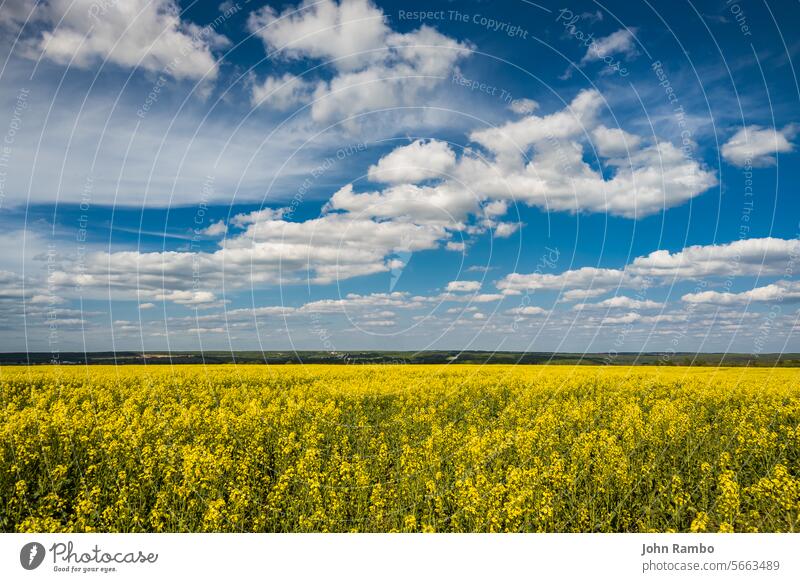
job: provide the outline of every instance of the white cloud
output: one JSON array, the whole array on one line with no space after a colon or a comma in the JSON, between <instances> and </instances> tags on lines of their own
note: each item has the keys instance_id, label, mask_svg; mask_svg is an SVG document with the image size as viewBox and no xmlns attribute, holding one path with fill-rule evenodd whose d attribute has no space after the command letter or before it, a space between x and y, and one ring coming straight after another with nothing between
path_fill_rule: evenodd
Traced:
<instances>
[{"instance_id":1,"label":"white cloud","mask_svg":"<svg viewBox=\"0 0 800 582\"><path fill-rule=\"evenodd\" d=\"M630 312L620 315L606 316L596 322L598 325L614 325L623 324L627 325L634 324L653 324L662 326L661 331L675 331L667 327L664 329L663 324L687 322L689 318L686 314L674 313L650 315L646 315L636 312ZM703 324L696 323L700 328ZM692 329L698 329L693 324ZM709 326L705 324L706 331ZM593 325L596 320L592 320ZM684 331L678 333L687 333Z\"/></svg>"},{"instance_id":2,"label":"white cloud","mask_svg":"<svg viewBox=\"0 0 800 582\"><path fill-rule=\"evenodd\" d=\"M82 311L62 306L68 301L62 290L47 282L46 277L38 276L33 269L23 277L19 273L2 269L0 271L0 327L3 331L3 336L11 340L7 348L13 350L19 350L19 342L15 346L12 338L17 335L16 342L23 341L22 329L28 338L34 339L39 332L44 331L45 335L79 329L85 322L84 318L98 314L87 310ZM0 267L5 267L9 258L15 263L23 257L18 252L11 257L0 257ZM20 239L21 231L5 233L0 238L16 239L17 244ZM26 242L36 247L39 242L34 235L28 233ZM55 261L57 265L61 257L51 255L41 259Z\"/></svg>"},{"instance_id":3,"label":"white cloud","mask_svg":"<svg viewBox=\"0 0 800 582\"><path fill-rule=\"evenodd\" d=\"M517 295L527 291L546 290L563 292L560 299L564 301L577 300L599 295L617 288L638 288L669 283L676 279L736 276L772 276L784 274L786 269L800 254L800 241L795 239L758 238L738 240L729 243L714 245L694 245L674 253L664 250L655 251L645 256L638 257L623 269L609 269L586 267L565 271L559 274L541 273L522 274L514 273L507 275L496 284L505 295ZM655 308L660 304L651 301L637 302L626 297L615 297L593 305L604 307ZM702 298L716 296L699 294Z\"/></svg>"},{"instance_id":4,"label":"white cloud","mask_svg":"<svg viewBox=\"0 0 800 582\"><path fill-rule=\"evenodd\" d=\"M495 267L484 265L472 265L465 270L468 272L473 272L486 273L497 267Z\"/></svg>"},{"instance_id":5,"label":"white cloud","mask_svg":"<svg viewBox=\"0 0 800 582\"><path fill-rule=\"evenodd\" d=\"M362 317L375 319L382 318L393 318L396 316L396 312L389 310L384 310L380 311L373 311L363 314Z\"/></svg>"},{"instance_id":6,"label":"white cloud","mask_svg":"<svg viewBox=\"0 0 800 582\"><path fill-rule=\"evenodd\" d=\"M447 309L444 313L451 314L458 314L474 312L478 311L478 307L474 306L468 306L464 307L455 307Z\"/></svg>"},{"instance_id":7,"label":"white cloud","mask_svg":"<svg viewBox=\"0 0 800 582\"><path fill-rule=\"evenodd\" d=\"M780 301L791 302L800 301L800 282L779 281L779 282L737 293L710 291L686 294L681 298L685 302L695 304L730 305L738 305L753 302L776 302Z\"/></svg>"},{"instance_id":8,"label":"white cloud","mask_svg":"<svg viewBox=\"0 0 800 582\"><path fill-rule=\"evenodd\" d=\"M326 206L326 210L343 210L360 216L384 219L403 218L427 225L456 230L465 229L464 223L470 215L478 211L478 202L473 194L452 183L446 182L435 186L419 186L411 184L394 185L380 192L354 193L352 184L347 185L335 193Z\"/></svg>"},{"instance_id":9,"label":"white cloud","mask_svg":"<svg viewBox=\"0 0 800 582\"><path fill-rule=\"evenodd\" d=\"M534 100L526 98L521 98L513 101L509 105L509 109L516 114L521 115L531 115L540 105Z\"/></svg>"},{"instance_id":10,"label":"white cloud","mask_svg":"<svg viewBox=\"0 0 800 582\"><path fill-rule=\"evenodd\" d=\"M405 292L393 292L391 293L377 293L362 295L353 293L339 299L326 299L307 303L297 310L298 313L345 313L357 310L361 311L384 307L401 308L416 308L423 304Z\"/></svg>"},{"instance_id":11,"label":"white cloud","mask_svg":"<svg viewBox=\"0 0 800 582\"><path fill-rule=\"evenodd\" d=\"M415 183L434 178L440 178L452 171L456 164L456 155L446 142L435 140L418 140L408 145L397 148L380 159L377 164L370 167L368 175L369 179L375 182L392 183Z\"/></svg>"},{"instance_id":12,"label":"white cloud","mask_svg":"<svg viewBox=\"0 0 800 582\"><path fill-rule=\"evenodd\" d=\"M632 275L654 277L678 277L682 278L736 275L774 275L781 274L792 257L800 254L800 241L793 239L788 240L769 237L737 240L730 243L713 245L694 245L675 253L664 250L655 251L645 256L636 258L625 270Z\"/></svg>"},{"instance_id":13,"label":"white cloud","mask_svg":"<svg viewBox=\"0 0 800 582\"><path fill-rule=\"evenodd\" d=\"M584 90L579 93L565 109L543 116L531 115L519 120L509 122L499 127L479 130L472 133L470 138L504 159L508 157L510 161L516 161L522 153L532 145L550 141L567 139L580 136L596 123L596 117L603 103L600 93L594 90Z\"/></svg>"},{"instance_id":14,"label":"white cloud","mask_svg":"<svg viewBox=\"0 0 800 582\"><path fill-rule=\"evenodd\" d=\"M231 290L308 281L319 284L390 271L393 254L439 248L450 236L446 227L435 223L418 223L404 219L379 221L347 212L332 212L315 219L298 222L285 221L280 211L259 211L246 215L239 215L230 222L242 230L227 237L215 252L150 252L122 251L109 253L99 252L88 254L79 269L55 270L52 281L64 289L79 285L88 292L111 292L116 299L165 300L188 306L215 304L219 301L216 290L224 285Z\"/></svg>"},{"instance_id":15,"label":"white cloud","mask_svg":"<svg viewBox=\"0 0 800 582\"><path fill-rule=\"evenodd\" d=\"M439 295L427 299L430 301L454 302L485 303L489 303L503 300L505 295L494 293L488 293L464 294L463 292L457 293L447 291Z\"/></svg>"},{"instance_id":16,"label":"white cloud","mask_svg":"<svg viewBox=\"0 0 800 582\"><path fill-rule=\"evenodd\" d=\"M94 0L51 0L40 5L41 17L52 25L52 29L44 31L34 46L47 58L58 63L87 68L106 61L128 68L138 67L182 79L216 78L218 66L211 50L229 45L228 40L213 30L182 21L179 7L174 0L128 0L116 2L98 2Z\"/></svg>"},{"instance_id":17,"label":"white cloud","mask_svg":"<svg viewBox=\"0 0 800 582\"><path fill-rule=\"evenodd\" d=\"M610 324L633 324L631 323L641 322L642 316L637 313L633 312L622 315L614 316L608 316L603 318L600 323L601 325Z\"/></svg>"},{"instance_id":18,"label":"white cloud","mask_svg":"<svg viewBox=\"0 0 800 582\"><path fill-rule=\"evenodd\" d=\"M486 214L482 229L498 227L497 236L509 236L518 228L512 223L497 225L494 220L507 210L509 202L520 201L552 211L603 212L630 218L640 218L683 203L717 184L715 175L667 141L646 145L641 138L623 131L606 128L596 119L603 101L598 91L588 90L578 94L567 108L544 116L533 115L492 128L475 131L469 137L489 152L484 158L467 148L459 159L447 144L435 140L402 146L386 156L370 170L370 179L390 182L392 187L381 193L356 194L350 185L336 193L331 202L333 208L346 208L351 211L370 209L375 215L390 216L406 213L417 216L421 212L449 215L452 221L461 222L466 214L477 214L476 206L481 206ZM623 149L630 154L626 158L606 158L609 178L584 159L584 144L589 133L597 140L597 152L604 156L619 155ZM437 177L441 179L422 188L409 183ZM446 172L453 177L438 176Z\"/></svg>"},{"instance_id":19,"label":"white cloud","mask_svg":"<svg viewBox=\"0 0 800 582\"><path fill-rule=\"evenodd\" d=\"M342 72L329 81L321 83L317 88L311 114L315 121L322 122L347 119L360 113L403 106L412 107L427 104L425 97L432 94L433 89L442 82L458 60L467 54L466 47L426 26L417 31L400 35L391 35L386 42L390 48L383 62L358 71Z\"/></svg>"},{"instance_id":20,"label":"white cloud","mask_svg":"<svg viewBox=\"0 0 800 582\"><path fill-rule=\"evenodd\" d=\"M600 293L618 287L626 277L624 271L613 269L606 269L591 267L584 267L576 270L569 270L559 274L541 273L523 274L511 273L498 282L497 287L508 295L515 295L520 294L524 291L548 290L553 291L573 289L590 290Z\"/></svg>"},{"instance_id":21,"label":"white cloud","mask_svg":"<svg viewBox=\"0 0 800 582\"><path fill-rule=\"evenodd\" d=\"M456 174L460 181L486 197L521 201L553 211L573 211L604 212L630 218L640 218L683 203L717 184L716 176L696 161L686 158L681 150L666 141L644 146L642 138L603 127L597 118L603 100L597 91L587 90L578 94L566 109L544 116L530 116L498 127L474 132L471 139L484 146L496 159L488 164L474 157L463 157ZM623 159L608 159L605 164L615 172L607 178L584 160L583 141L589 133L595 137L598 155L619 154L619 143L628 144L629 155Z\"/></svg>"},{"instance_id":22,"label":"white cloud","mask_svg":"<svg viewBox=\"0 0 800 582\"><path fill-rule=\"evenodd\" d=\"M228 228L224 221L220 220L212 224L208 227L202 230L200 233L210 237L216 237L226 235Z\"/></svg>"},{"instance_id":23,"label":"white cloud","mask_svg":"<svg viewBox=\"0 0 800 582\"><path fill-rule=\"evenodd\" d=\"M507 238L514 234L522 226L521 223L515 222L498 222L493 227L493 233L494 237L499 238Z\"/></svg>"},{"instance_id":24,"label":"white cloud","mask_svg":"<svg viewBox=\"0 0 800 582\"><path fill-rule=\"evenodd\" d=\"M659 309L664 307L665 304L650 300L638 300L625 296L617 296L595 303L587 303L577 304L572 308L575 310L600 309L623 309L636 310Z\"/></svg>"},{"instance_id":25,"label":"white cloud","mask_svg":"<svg viewBox=\"0 0 800 582\"><path fill-rule=\"evenodd\" d=\"M592 133L593 144L598 154L604 157L614 157L625 156L629 152L638 148L641 142L641 137L629 133L619 128L609 128L601 126L594 129Z\"/></svg>"},{"instance_id":26,"label":"white cloud","mask_svg":"<svg viewBox=\"0 0 800 582\"><path fill-rule=\"evenodd\" d=\"M446 289L449 292L473 292L478 291L481 287L481 281L470 281L460 280L458 281L452 281L447 284Z\"/></svg>"},{"instance_id":27,"label":"white cloud","mask_svg":"<svg viewBox=\"0 0 800 582\"><path fill-rule=\"evenodd\" d=\"M544 315L548 313L548 311L540 307L536 306L521 306L519 307L508 310L508 314L509 313L519 316L527 316Z\"/></svg>"},{"instance_id":28,"label":"white cloud","mask_svg":"<svg viewBox=\"0 0 800 582\"><path fill-rule=\"evenodd\" d=\"M581 288L567 290L560 295L559 301L565 303L576 301L584 300L602 295L608 292L609 288L599 287L600 288L580 289Z\"/></svg>"},{"instance_id":29,"label":"white cloud","mask_svg":"<svg viewBox=\"0 0 800 582\"><path fill-rule=\"evenodd\" d=\"M164 293L156 293L154 298L159 301L170 301L180 305L188 306L203 307L219 306L221 303L217 298L215 294L209 291L176 290L172 290Z\"/></svg>"},{"instance_id":30,"label":"white cloud","mask_svg":"<svg viewBox=\"0 0 800 582\"><path fill-rule=\"evenodd\" d=\"M251 278L259 282L292 281L304 273L312 282L325 283L389 270L388 256L398 252L413 252L437 248L450 237L446 226L436 222L415 221L411 219L373 220L368 213L346 212L329 212L318 218L301 222L272 218L257 221L249 225L241 235L228 238L222 251L226 264L252 265L255 271Z\"/></svg>"},{"instance_id":31,"label":"white cloud","mask_svg":"<svg viewBox=\"0 0 800 582\"><path fill-rule=\"evenodd\" d=\"M267 207L259 210L235 215L231 220L231 224L238 227L245 227L265 221L277 221L282 219L286 213L286 208L273 208Z\"/></svg>"},{"instance_id":32,"label":"white cloud","mask_svg":"<svg viewBox=\"0 0 800 582\"><path fill-rule=\"evenodd\" d=\"M633 56L637 53L634 36L635 29L621 29L605 37L600 38L591 43L586 53L582 59L581 64L597 60L601 60L611 55L618 54L624 54L628 56Z\"/></svg>"},{"instance_id":33,"label":"white cloud","mask_svg":"<svg viewBox=\"0 0 800 582\"><path fill-rule=\"evenodd\" d=\"M365 320L363 321L359 321L358 325L368 327L392 327L398 324L395 320Z\"/></svg>"},{"instance_id":34,"label":"white cloud","mask_svg":"<svg viewBox=\"0 0 800 582\"><path fill-rule=\"evenodd\" d=\"M766 167L776 165L776 153L786 153L794 151L794 145L789 140L793 138L796 133L796 128L793 124L781 130L761 127L757 125L751 125L741 129L728 140L722 147L720 151L724 159L733 165L743 167L750 165L754 167Z\"/></svg>"},{"instance_id":35,"label":"white cloud","mask_svg":"<svg viewBox=\"0 0 800 582\"><path fill-rule=\"evenodd\" d=\"M251 92L251 101L253 106L263 105L267 107L281 111L286 111L298 105L308 103L313 97L314 84L292 74L287 73L279 77L268 76L262 83L254 83Z\"/></svg>"},{"instance_id":36,"label":"white cloud","mask_svg":"<svg viewBox=\"0 0 800 582\"><path fill-rule=\"evenodd\" d=\"M31 304L42 304L61 303L65 301L61 298L52 296L44 294L37 294L32 296L28 301Z\"/></svg>"},{"instance_id":37,"label":"white cloud","mask_svg":"<svg viewBox=\"0 0 800 582\"><path fill-rule=\"evenodd\" d=\"M384 50L386 39L392 31L386 26L383 12L368 0L351 0L340 2L329 0L306 0L295 7L290 7L280 14L272 7L266 6L250 15L248 26L252 33L260 37L271 51L280 51L281 57L293 59L309 58L321 60L334 60L333 65L342 70L356 70L377 60L374 52Z\"/></svg>"},{"instance_id":38,"label":"white cloud","mask_svg":"<svg viewBox=\"0 0 800 582\"><path fill-rule=\"evenodd\" d=\"M468 54L468 47L426 25L405 34L394 32L386 25L384 12L368 0L337 1L333 0L305 1L296 7L290 7L281 13L268 6L253 13L249 20L249 29L262 40L274 57L292 60L308 58L322 62L336 71L330 80L317 80L311 111L312 117L317 122L346 119L362 112L398 106L419 104L419 99L442 81L458 60Z\"/></svg>"},{"instance_id":39,"label":"white cloud","mask_svg":"<svg viewBox=\"0 0 800 582\"><path fill-rule=\"evenodd\" d=\"M486 293L482 294L479 294L468 296L470 302L481 303L488 303L502 300L505 297L501 294L491 294Z\"/></svg>"},{"instance_id":40,"label":"white cloud","mask_svg":"<svg viewBox=\"0 0 800 582\"><path fill-rule=\"evenodd\" d=\"M496 200L485 204L482 208L483 214L488 218L492 218L499 217L505 215L508 210L508 202L505 200Z\"/></svg>"}]
</instances>

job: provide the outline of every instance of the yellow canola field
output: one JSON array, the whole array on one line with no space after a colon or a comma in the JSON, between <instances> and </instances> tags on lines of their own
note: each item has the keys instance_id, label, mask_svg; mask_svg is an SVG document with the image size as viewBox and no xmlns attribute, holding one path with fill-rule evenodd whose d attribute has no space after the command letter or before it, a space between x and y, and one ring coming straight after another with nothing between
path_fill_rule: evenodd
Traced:
<instances>
[{"instance_id":1,"label":"yellow canola field","mask_svg":"<svg viewBox=\"0 0 800 582\"><path fill-rule=\"evenodd\" d=\"M525 366L151 366L0 367L0 531L72 532L427 531L457 532L796 531L800 528L800 369Z\"/></svg>"}]
</instances>

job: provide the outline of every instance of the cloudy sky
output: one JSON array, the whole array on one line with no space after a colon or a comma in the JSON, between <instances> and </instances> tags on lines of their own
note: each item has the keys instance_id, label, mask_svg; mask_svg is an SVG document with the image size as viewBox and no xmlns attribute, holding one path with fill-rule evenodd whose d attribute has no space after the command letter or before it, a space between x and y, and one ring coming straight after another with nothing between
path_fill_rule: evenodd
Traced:
<instances>
[{"instance_id":1,"label":"cloudy sky","mask_svg":"<svg viewBox=\"0 0 800 582\"><path fill-rule=\"evenodd\" d=\"M310 0L290 2L136 0L0 0L0 351L291 349L342 351L360 349L458 349L560 351L799 351L800 173L800 88L794 63L800 61L799 4L706 1L659 4L626 1L599 2Z\"/></svg>"}]
</instances>

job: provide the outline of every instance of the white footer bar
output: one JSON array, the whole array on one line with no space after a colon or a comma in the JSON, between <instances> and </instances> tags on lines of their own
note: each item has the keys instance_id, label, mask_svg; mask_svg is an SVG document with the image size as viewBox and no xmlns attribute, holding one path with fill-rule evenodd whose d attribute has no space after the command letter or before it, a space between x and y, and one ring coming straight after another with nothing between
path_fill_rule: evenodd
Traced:
<instances>
[{"instance_id":1,"label":"white footer bar","mask_svg":"<svg viewBox=\"0 0 800 582\"><path fill-rule=\"evenodd\" d=\"M85 579L154 581L187 579L274 580L374 581L379 580L608 580L766 580L771 581L800 580L800 534L395 534L1 534L0 545L0 580L44 580Z\"/></svg>"}]
</instances>

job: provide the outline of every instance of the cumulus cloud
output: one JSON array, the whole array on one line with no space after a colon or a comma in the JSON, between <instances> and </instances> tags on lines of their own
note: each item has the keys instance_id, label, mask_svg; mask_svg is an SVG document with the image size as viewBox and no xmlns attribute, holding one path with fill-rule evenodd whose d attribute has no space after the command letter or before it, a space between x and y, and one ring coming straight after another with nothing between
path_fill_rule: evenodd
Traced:
<instances>
[{"instance_id":1,"label":"cumulus cloud","mask_svg":"<svg viewBox=\"0 0 800 582\"><path fill-rule=\"evenodd\" d=\"M521 228L522 224L515 222L500 222L492 225L493 231L493 236L497 238L508 238Z\"/></svg>"},{"instance_id":2,"label":"cumulus cloud","mask_svg":"<svg viewBox=\"0 0 800 582\"><path fill-rule=\"evenodd\" d=\"M20 274L12 271L0 270L0 329L4 330L6 336L11 337L10 332L18 332L24 328L25 333L33 337L42 330L46 333L50 333L54 330L64 331L78 329L85 323L84 317L95 316L96 312L71 309L62 305L67 301L62 290L51 284L44 278L27 275L23 278ZM13 350L19 347L8 346Z\"/></svg>"},{"instance_id":3,"label":"cumulus cloud","mask_svg":"<svg viewBox=\"0 0 800 582\"><path fill-rule=\"evenodd\" d=\"M508 122L502 126L479 130L472 133L470 138L485 147L490 151L511 161L515 161L519 155L533 145L555 140L560 140L578 137L596 124L597 115L603 104L602 96L595 90L584 90L579 92L569 105L562 110L543 116L531 115L522 119Z\"/></svg>"},{"instance_id":4,"label":"cumulus cloud","mask_svg":"<svg viewBox=\"0 0 800 582\"><path fill-rule=\"evenodd\" d=\"M512 101L509 105L509 109L513 112L519 115L530 115L539 107L539 103L534 100L526 98L522 98Z\"/></svg>"},{"instance_id":5,"label":"cumulus cloud","mask_svg":"<svg viewBox=\"0 0 800 582\"><path fill-rule=\"evenodd\" d=\"M635 259L623 269L609 269L586 267L565 271L559 274L543 273L520 274L515 272L507 275L496 284L505 295L517 295L527 291L546 290L562 292L561 300L572 301L600 295L617 288L640 288L668 283L677 279L700 279L710 277L741 276L774 276L783 274L788 265L800 255L800 241L793 239L787 240L768 237L738 240L729 243L713 245L693 245L675 253L664 250L659 250ZM648 308L659 306L655 303L645 302L634 303L627 297L615 297L594 305L606 307ZM698 294L702 297L715 297L716 295Z\"/></svg>"},{"instance_id":6,"label":"cumulus cloud","mask_svg":"<svg viewBox=\"0 0 800 582\"><path fill-rule=\"evenodd\" d=\"M478 202L471 193L450 182L435 186L419 186L412 184L400 184L378 192L355 193L351 183L335 193L326 206L326 210L345 211L362 216L383 219L397 219L408 220L442 229L448 228L457 231L466 229L465 222L469 216L478 211Z\"/></svg>"},{"instance_id":7,"label":"cumulus cloud","mask_svg":"<svg viewBox=\"0 0 800 582\"><path fill-rule=\"evenodd\" d=\"M372 327L392 327L398 324L395 320L377 320L369 319L367 320L359 321L358 324L359 326Z\"/></svg>"},{"instance_id":8,"label":"cumulus cloud","mask_svg":"<svg viewBox=\"0 0 800 582\"><path fill-rule=\"evenodd\" d=\"M632 312L625 314L621 315L607 316L602 319L599 323L601 325L605 325L612 324L610 325L623 324L630 324L642 321L642 316L638 313Z\"/></svg>"},{"instance_id":9,"label":"cumulus cloud","mask_svg":"<svg viewBox=\"0 0 800 582\"><path fill-rule=\"evenodd\" d=\"M478 291L481 287L481 281L472 281L458 280L456 281L452 281L447 284L446 290L449 292L471 292Z\"/></svg>"},{"instance_id":10,"label":"cumulus cloud","mask_svg":"<svg viewBox=\"0 0 800 582\"><path fill-rule=\"evenodd\" d=\"M642 141L640 137L629 133L619 128L609 128L601 126L594 129L592 133L593 143L599 155L605 157L617 157L626 155L629 151L637 149Z\"/></svg>"},{"instance_id":11,"label":"cumulus cloud","mask_svg":"<svg viewBox=\"0 0 800 582\"><path fill-rule=\"evenodd\" d=\"M670 278L674 277L689 278L698 278L710 276L743 275L777 275L782 273L791 257L800 254L800 241L793 239L781 239L769 237L737 240L730 243L711 245L694 245L674 253L664 250L655 251L645 256L636 258L625 270L631 275Z\"/></svg>"},{"instance_id":12,"label":"cumulus cloud","mask_svg":"<svg viewBox=\"0 0 800 582\"><path fill-rule=\"evenodd\" d=\"M459 179L487 197L522 201L548 210L602 212L632 218L640 218L683 203L717 184L716 175L696 161L687 158L672 143L660 141L647 145L638 137L619 130L605 128L597 119L603 100L595 89L580 92L565 109L543 116L532 115L499 127L474 132L470 138L486 148L495 159L488 164L474 158L463 158L457 173ZM583 142L588 134L595 139L594 148L601 157L630 153L623 159L609 158L605 164L614 171L608 179L585 160Z\"/></svg>"},{"instance_id":13,"label":"cumulus cloud","mask_svg":"<svg viewBox=\"0 0 800 582\"><path fill-rule=\"evenodd\" d=\"M51 0L39 4L37 17L49 24L38 39L29 39L33 50L39 52L46 58L58 63L87 68L106 61L128 68L140 67L146 70L161 73L180 79L216 78L218 65L211 51L228 45L229 41L210 27L203 28L181 19L179 5L173 0L127 0L123 2L98 2L94 0Z\"/></svg>"},{"instance_id":14,"label":"cumulus cloud","mask_svg":"<svg viewBox=\"0 0 800 582\"><path fill-rule=\"evenodd\" d=\"M608 56L616 54L623 54L627 56L634 56L637 54L634 36L635 29L625 28L627 29L621 29L605 37L600 38L592 42L581 61L581 65L596 60L601 60Z\"/></svg>"},{"instance_id":15,"label":"cumulus cloud","mask_svg":"<svg viewBox=\"0 0 800 582\"><path fill-rule=\"evenodd\" d=\"M318 2L304 1L300 5L288 7L282 14L269 5L250 14L249 29L264 41L265 45L272 51L280 51L282 57L292 59L310 58L322 60L333 60L337 69L356 70L375 61L373 53L382 49L391 30L386 26L383 11L368 0L353 0L342 2L323 0Z\"/></svg>"},{"instance_id":16,"label":"cumulus cloud","mask_svg":"<svg viewBox=\"0 0 800 582\"><path fill-rule=\"evenodd\" d=\"M307 303L295 311L299 313L345 313L349 311L362 310L391 307L396 308L414 308L423 305L418 300L403 292L394 292L390 293L375 293L366 295L351 293L340 299L326 299ZM385 317L386 309L382 311Z\"/></svg>"},{"instance_id":17,"label":"cumulus cloud","mask_svg":"<svg viewBox=\"0 0 800 582\"><path fill-rule=\"evenodd\" d=\"M791 302L800 302L800 282L779 281L779 282L759 287L746 291L737 293L729 292L708 291L687 294L682 297L682 301L693 304L732 305L737 305L755 302L776 302L780 301Z\"/></svg>"},{"instance_id":18,"label":"cumulus cloud","mask_svg":"<svg viewBox=\"0 0 800 582\"><path fill-rule=\"evenodd\" d=\"M583 289L579 288L566 290L559 296L559 301L563 303L567 303L575 301L584 301L587 299L593 298L607 293L609 289L605 287L598 287L594 288Z\"/></svg>"},{"instance_id":19,"label":"cumulus cloud","mask_svg":"<svg viewBox=\"0 0 800 582\"><path fill-rule=\"evenodd\" d=\"M251 94L251 102L253 106L263 105L270 108L281 111L288 110L295 106L309 102L313 95L315 84L289 73L279 77L267 76L262 83L253 83Z\"/></svg>"},{"instance_id":20,"label":"cumulus cloud","mask_svg":"<svg viewBox=\"0 0 800 582\"><path fill-rule=\"evenodd\" d=\"M416 183L433 178L441 178L443 174L449 173L456 166L456 156L454 151L444 142L437 140L418 140L408 145L397 148L379 160L377 164L370 167L368 175L371 181L386 183Z\"/></svg>"},{"instance_id":21,"label":"cumulus cloud","mask_svg":"<svg viewBox=\"0 0 800 582\"><path fill-rule=\"evenodd\" d=\"M572 308L576 310L603 309L623 309L636 310L659 309L664 307L663 303L650 300L639 300L624 296L615 296L596 303L585 303L577 304Z\"/></svg>"},{"instance_id":22,"label":"cumulus cloud","mask_svg":"<svg viewBox=\"0 0 800 582\"><path fill-rule=\"evenodd\" d=\"M608 315L596 320L591 321L591 325L612 325L653 324L661 328L651 330L652 333L667 332L676 332L677 330L666 327L662 324L671 324L687 322L689 318L686 314L676 313L668 313L652 315L646 315L636 312L631 312L621 315ZM691 328L696 329L704 325L707 329L712 324L701 324L695 321Z\"/></svg>"},{"instance_id":23,"label":"cumulus cloud","mask_svg":"<svg viewBox=\"0 0 800 582\"><path fill-rule=\"evenodd\" d=\"M188 306L213 305L220 301L216 291L225 277L232 289L307 281L320 284L400 269L412 252L443 248L465 251L464 237L494 229L495 236L511 236L521 225L500 220L514 199L554 210L604 211L635 218L694 196L715 182L714 176L668 143L645 145L639 137L606 128L597 119L602 99L596 91L580 92L567 108L544 116L531 115L499 127L474 132L470 138L489 153L484 157L468 151L459 156L445 141L421 140L396 148L368 169L371 181L387 184L383 190L359 192L349 183L334 193L317 219L291 221L281 209L268 209L237 215L228 224L214 223L203 232L209 236L228 235L215 252L116 252L91 255L79 275L66 269L55 274L60 284L112 290L136 301L165 300ZM496 285L506 295L537 289L559 291L565 300L584 300L620 287L639 284L649 277L697 277L732 272L773 273L781 269L781 261L796 250L797 242L778 239L750 239L722 245L688 247L677 253L661 250L636 259L624 269L582 268L559 274L509 274ZM618 153L621 142L632 152L626 162L610 158L605 163L616 171L609 179L583 161L583 141L589 132L599 143L597 149L607 155ZM476 300L496 301L500 294L488 294Z\"/></svg>"},{"instance_id":24,"label":"cumulus cloud","mask_svg":"<svg viewBox=\"0 0 800 582\"><path fill-rule=\"evenodd\" d=\"M228 228L224 221L220 220L212 224L208 227L202 230L200 233L210 237L217 237L225 235L227 232Z\"/></svg>"},{"instance_id":25,"label":"cumulus cloud","mask_svg":"<svg viewBox=\"0 0 800 582\"><path fill-rule=\"evenodd\" d=\"M781 153L786 153L794 151L794 144L790 141L797 133L797 126L791 125L779 130L772 128L767 128L756 125L750 125L739 130L723 145L720 151L724 159L731 164L740 167L745 167L749 165L753 167L768 167L776 164L776 154Z\"/></svg>"},{"instance_id":26,"label":"cumulus cloud","mask_svg":"<svg viewBox=\"0 0 800 582\"><path fill-rule=\"evenodd\" d=\"M306 281L321 284L388 271L392 268L393 256L400 252L410 253L439 247L450 235L446 227L434 221L418 223L408 219L384 220L348 212L329 212L316 219L294 222L285 219L280 211L263 210L234 217L231 222L238 230L219 243L221 248L213 252L147 252L127 251L90 253L84 259L80 269L55 270L50 279L58 286L110 291L117 299L170 301L188 307L218 304L217 290L223 283L232 290Z\"/></svg>"},{"instance_id":27,"label":"cumulus cloud","mask_svg":"<svg viewBox=\"0 0 800 582\"><path fill-rule=\"evenodd\" d=\"M546 115L530 115L500 126L471 132L470 139L485 150L485 156L467 148L459 158L449 144L437 140L419 141L396 149L370 168L371 180L388 182L392 186L384 192L356 194L350 184L335 195L331 205L355 210L354 205L387 208L385 212L396 213L412 204L447 212L459 221L466 213L476 214L479 205L485 212L484 230L497 227L497 236L509 236L518 228L511 223L500 224L496 222L513 200L552 211L601 212L631 218L640 218L683 203L717 184L715 174L668 142L658 141L648 144L639 136L603 126L598 119L603 100L596 90L587 90L579 93L566 108ZM584 145L587 139L595 140L591 147L605 159L606 173L602 172L585 159ZM413 185L426 180L425 186Z\"/></svg>"},{"instance_id":28,"label":"cumulus cloud","mask_svg":"<svg viewBox=\"0 0 800 582\"><path fill-rule=\"evenodd\" d=\"M497 286L505 295L518 295L525 291L534 291L539 290L556 291L572 289L590 289L600 293L608 291L621 285L626 276L625 272L621 270L590 267L584 267L574 270L569 270L559 274L543 273L522 274L516 273L511 273L498 282Z\"/></svg>"},{"instance_id":29,"label":"cumulus cloud","mask_svg":"<svg viewBox=\"0 0 800 582\"><path fill-rule=\"evenodd\" d=\"M180 290L171 290L166 292L154 294L154 298L159 301L170 301L179 305L188 306L199 308L207 308L220 306L224 303L217 299L216 295L212 292L208 291Z\"/></svg>"},{"instance_id":30,"label":"cumulus cloud","mask_svg":"<svg viewBox=\"0 0 800 582\"><path fill-rule=\"evenodd\" d=\"M544 315L548 313L548 311L540 307L536 306L522 306L508 310L508 313L518 316L529 316Z\"/></svg>"},{"instance_id":31,"label":"cumulus cloud","mask_svg":"<svg viewBox=\"0 0 800 582\"><path fill-rule=\"evenodd\" d=\"M325 283L357 276L389 271L389 256L401 252L413 253L418 251L438 248L450 235L445 225L436 221L415 221L411 219L377 220L367 212L329 212L318 218L297 223L272 217L255 221L239 236L227 238L223 251L226 261L241 264L256 263L260 272L253 275L263 282L295 279L302 272L313 282Z\"/></svg>"},{"instance_id":32,"label":"cumulus cloud","mask_svg":"<svg viewBox=\"0 0 800 582\"><path fill-rule=\"evenodd\" d=\"M345 119L362 112L403 105L419 104L419 98L443 80L458 60L468 54L468 46L442 34L427 25L406 33L395 32L387 25L383 11L368 0L337 1L333 0L306 0L297 6L289 7L280 13L269 5L252 13L248 24L250 31L261 39L274 58L287 60L310 59L319 61L334 71L331 79L317 79L311 111L313 120L322 122Z\"/></svg>"}]
</instances>

